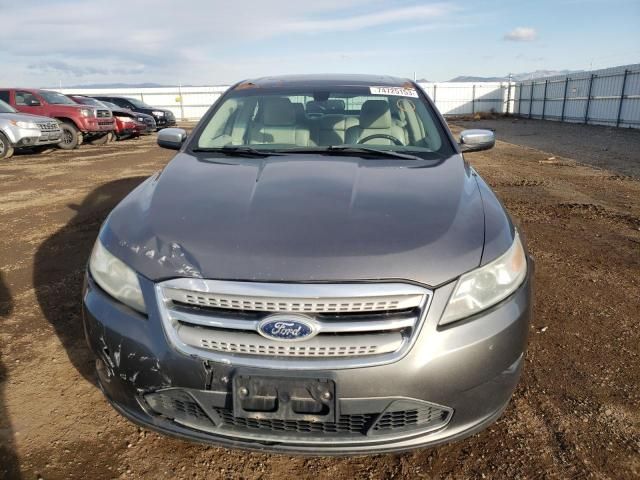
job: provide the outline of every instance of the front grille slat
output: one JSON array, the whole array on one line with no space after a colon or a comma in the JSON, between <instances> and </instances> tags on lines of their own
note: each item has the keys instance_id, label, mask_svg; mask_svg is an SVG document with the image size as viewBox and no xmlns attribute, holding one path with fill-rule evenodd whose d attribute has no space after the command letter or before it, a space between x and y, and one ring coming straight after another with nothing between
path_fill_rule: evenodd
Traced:
<instances>
[{"instance_id":1,"label":"front grille slat","mask_svg":"<svg viewBox=\"0 0 640 480\"><path fill-rule=\"evenodd\" d=\"M400 332L375 333L371 334L317 336L309 340L297 342L281 342L265 338L254 332L236 331L228 331L220 329L206 329L181 325L177 328L180 339L187 344L196 346L206 349L230 353L236 353L252 355L286 356L309 357L340 357L362 355L370 355L393 352L400 348L404 340Z\"/></svg>"},{"instance_id":2,"label":"front grille slat","mask_svg":"<svg viewBox=\"0 0 640 480\"><path fill-rule=\"evenodd\" d=\"M299 300L289 299L263 299L256 297L242 299L227 295L197 294L180 292L176 292L171 296L175 295L174 299L191 305L202 306L225 309L272 312L304 312L313 313L336 312L365 312L399 310L407 308L407 304L415 306L415 297L401 299L395 296L371 301L364 301L357 299L351 299L341 301L337 299L329 299L321 301L314 299L303 299Z\"/></svg>"},{"instance_id":3,"label":"front grille slat","mask_svg":"<svg viewBox=\"0 0 640 480\"><path fill-rule=\"evenodd\" d=\"M410 313L399 316L382 319L374 318L353 318L348 316L330 317L319 323L319 333L348 333L396 330L413 327L416 322L415 314ZM186 324L225 329L242 330L256 330L260 320L238 317L215 311L198 311L192 312L178 306L173 308L169 312L171 319Z\"/></svg>"}]
</instances>

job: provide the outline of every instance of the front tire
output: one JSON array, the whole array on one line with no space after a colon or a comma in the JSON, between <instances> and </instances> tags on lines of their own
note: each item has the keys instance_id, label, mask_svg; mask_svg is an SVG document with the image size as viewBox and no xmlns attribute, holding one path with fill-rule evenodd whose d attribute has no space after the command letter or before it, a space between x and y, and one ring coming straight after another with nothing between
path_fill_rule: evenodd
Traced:
<instances>
[{"instance_id":1,"label":"front tire","mask_svg":"<svg viewBox=\"0 0 640 480\"><path fill-rule=\"evenodd\" d=\"M7 159L11 157L14 153L14 149L11 145L7 137L0 131L0 159Z\"/></svg>"},{"instance_id":2,"label":"front tire","mask_svg":"<svg viewBox=\"0 0 640 480\"><path fill-rule=\"evenodd\" d=\"M64 150L72 150L78 147L82 142L82 133L73 125L69 123L64 122L59 125L62 131L62 138L58 146L60 148Z\"/></svg>"},{"instance_id":3,"label":"front tire","mask_svg":"<svg viewBox=\"0 0 640 480\"><path fill-rule=\"evenodd\" d=\"M107 144L109 141L109 135L108 133L101 136L93 138L94 139L89 140L90 145L97 145L95 146L103 145Z\"/></svg>"}]
</instances>

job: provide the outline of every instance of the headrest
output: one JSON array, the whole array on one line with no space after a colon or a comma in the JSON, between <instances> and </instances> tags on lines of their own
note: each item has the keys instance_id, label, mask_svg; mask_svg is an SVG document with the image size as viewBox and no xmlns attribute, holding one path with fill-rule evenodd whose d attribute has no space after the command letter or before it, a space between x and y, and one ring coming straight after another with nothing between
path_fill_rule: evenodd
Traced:
<instances>
[{"instance_id":1,"label":"headrest","mask_svg":"<svg viewBox=\"0 0 640 480\"><path fill-rule=\"evenodd\" d=\"M305 115L304 104L295 102L291 104L293 105L296 116L297 121L305 120L306 116Z\"/></svg>"},{"instance_id":2,"label":"headrest","mask_svg":"<svg viewBox=\"0 0 640 480\"><path fill-rule=\"evenodd\" d=\"M307 114L320 114L324 113L324 108L320 102L313 100L311 100L306 103L306 110Z\"/></svg>"},{"instance_id":3,"label":"headrest","mask_svg":"<svg viewBox=\"0 0 640 480\"><path fill-rule=\"evenodd\" d=\"M288 126L296 124L296 114L295 107L288 98L278 97L268 97L262 100L263 118L263 124L266 126Z\"/></svg>"},{"instance_id":4,"label":"headrest","mask_svg":"<svg viewBox=\"0 0 640 480\"><path fill-rule=\"evenodd\" d=\"M340 113L344 112L346 108L344 100L340 99L327 99L324 103L326 113Z\"/></svg>"},{"instance_id":5,"label":"headrest","mask_svg":"<svg viewBox=\"0 0 640 480\"><path fill-rule=\"evenodd\" d=\"M367 100L362 105L359 118L360 128L375 129L381 129L390 128L392 123L390 111L388 102L385 100Z\"/></svg>"}]
</instances>

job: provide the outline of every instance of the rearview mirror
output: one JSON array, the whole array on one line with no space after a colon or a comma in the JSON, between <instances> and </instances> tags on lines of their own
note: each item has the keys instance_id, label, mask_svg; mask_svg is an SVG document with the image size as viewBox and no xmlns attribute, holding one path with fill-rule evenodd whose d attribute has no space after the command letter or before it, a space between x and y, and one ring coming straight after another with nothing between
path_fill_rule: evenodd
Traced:
<instances>
[{"instance_id":1,"label":"rearview mirror","mask_svg":"<svg viewBox=\"0 0 640 480\"><path fill-rule=\"evenodd\" d=\"M459 144L462 152L466 152L486 150L493 148L495 144L495 135L493 131L480 129L472 129L461 131Z\"/></svg>"},{"instance_id":2,"label":"rearview mirror","mask_svg":"<svg viewBox=\"0 0 640 480\"><path fill-rule=\"evenodd\" d=\"M28 106L41 106L41 102L39 100L32 98L33 99L28 99L27 102Z\"/></svg>"},{"instance_id":3,"label":"rearview mirror","mask_svg":"<svg viewBox=\"0 0 640 480\"><path fill-rule=\"evenodd\" d=\"M158 135L157 142L160 147L175 150L179 150L182 146L187 137L187 133L184 129L176 128L167 128L159 131Z\"/></svg>"}]
</instances>

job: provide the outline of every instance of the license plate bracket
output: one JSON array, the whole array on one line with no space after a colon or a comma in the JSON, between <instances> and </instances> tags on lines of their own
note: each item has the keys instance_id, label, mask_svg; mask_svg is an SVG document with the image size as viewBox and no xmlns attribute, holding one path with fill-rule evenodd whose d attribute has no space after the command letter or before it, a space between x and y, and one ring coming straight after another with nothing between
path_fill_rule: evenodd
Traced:
<instances>
[{"instance_id":1,"label":"license plate bracket","mask_svg":"<svg viewBox=\"0 0 640 480\"><path fill-rule=\"evenodd\" d=\"M337 417L336 389L334 380L323 378L288 378L246 375L234 375L232 385L234 416L243 418L252 419L300 420L315 422L335 422Z\"/></svg>"}]
</instances>

